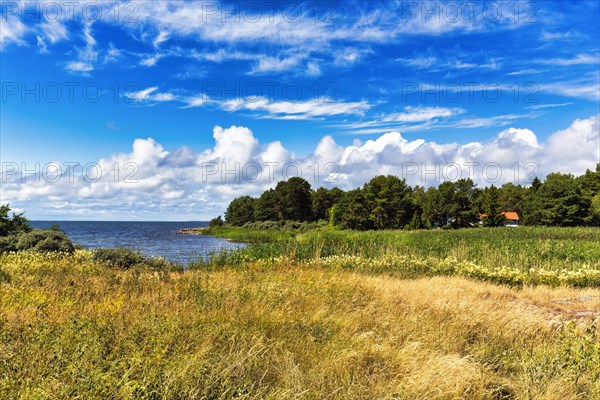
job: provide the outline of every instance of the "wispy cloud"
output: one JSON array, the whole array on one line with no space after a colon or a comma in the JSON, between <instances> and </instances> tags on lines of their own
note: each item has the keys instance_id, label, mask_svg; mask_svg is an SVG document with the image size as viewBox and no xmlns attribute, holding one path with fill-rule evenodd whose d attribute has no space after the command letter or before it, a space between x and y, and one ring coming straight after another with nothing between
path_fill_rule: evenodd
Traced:
<instances>
[{"instance_id":1,"label":"wispy cloud","mask_svg":"<svg viewBox=\"0 0 600 400\"><path fill-rule=\"evenodd\" d=\"M380 116L364 122L347 123L343 125L332 125L358 134L372 134L388 132L394 130L405 132L422 132L435 129L474 129L479 128L502 127L509 125L515 121L538 118L542 115L542 111L532 111L520 114L505 114L486 117L479 117L466 115L466 110L459 108L427 107L407 107L405 113L396 113Z\"/></svg>"},{"instance_id":2,"label":"wispy cloud","mask_svg":"<svg viewBox=\"0 0 600 400\"><path fill-rule=\"evenodd\" d=\"M600 100L600 83L598 80L584 82L578 81L558 82L543 84L539 84L539 90L546 92L564 96L589 100L596 101Z\"/></svg>"},{"instance_id":3,"label":"wispy cloud","mask_svg":"<svg viewBox=\"0 0 600 400\"><path fill-rule=\"evenodd\" d=\"M562 32L551 32L543 29L540 35L541 39L550 41L555 40L567 40L575 38L581 37L581 33L573 30L569 30Z\"/></svg>"},{"instance_id":4,"label":"wispy cloud","mask_svg":"<svg viewBox=\"0 0 600 400\"><path fill-rule=\"evenodd\" d=\"M466 111L461 108L428 107L413 107L407 106L405 108L405 112L388 114L381 119L381 122L392 122L411 123L428 121L439 118L449 118L463 113Z\"/></svg>"},{"instance_id":5,"label":"wispy cloud","mask_svg":"<svg viewBox=\"0 0 600 400\"><path fill-rule=\"evenodd\" d=\"M570 102L567 103L562 103L548 104L544 104L534 105L527 107L530 109L537 110L539 109L552 108L562 107L574 104Z\"/></svg>"},{"instance_id":6,"label":"wispy cloud","mask_svg":"<svg viewBox=\"0 0 600 400\"><path fill-rule=\"evenodd\" d=\"M24 37L29 33L30 29L15 16L2 16L0 34L0 50L10 43L14 43L18 45L23 45L25 43Z\"/></svg>"},{"instance_id":7,"label":"wispy cloud","mask_svg":"<svg viewBox=\"0 0 600 400\"><path fill-rule=\"evenodd\" d=\"M404 66L431 71L449 70L472 70L476 69L487 70L495 70L502 67L498 59L478 53L469 53L456 48L442 54L435 54L431 51L423 54L419 54L411 57L402 57L395 60Z\"/></svg>"},{"instance_id":8,"label":"wispy cloud","mask_svg":"<svg viewBox=\"0 0 600 400\"><path fill-rule=\"evenodd\" d=\"M289 71L300 64L302 58L298 56L284 57L285 58L263 56L259 56L257 61L252 69L252 73L256 74L263 73L274 72Z\"/></svg>"},{"instance_id":9,"label":"wispy cloud","mask_svg":"<svg viewBox=\"0 0 600 400\"><path fill-rule=\"evenodd\" d=\"M300 102L282 101L271 101L261 96L251 100L245 100L239 99L231 100L221 103L222 108L229 111L247 110L252 111L261 111L266 113L265 117L276 119L308 119L318 117L342 115L362 115L372 107L367 101L349 102L337 101L327 98L304 101Z\"/></svg>"},{"instance_id":10,"label":"wispy cloud","mask_svg":"<svg viewBox=\"0 0 600 400\"><path fill-rule=\"evenodd\" d=\"M141 66L150 67L155 66L160 59L166 56L165 55L165 54L156 53L141 59L140 64Z\"/></svg>"},{"instance_id":11,"label":"wispy cloud","mask_svg":"<svg viewBox=\"0 0 600 400\"><path fill-rule=\"evenodd\" d=\"M65 66L66 70L75 73L79 73L85 75L94 70L94 66L90 63L81 61L69 61L71 62L67 62Z\"/></svg>"},{"instance_id":12,"label":"wispy cloud","mask_svg":"<svg viewBox=\"0 0 600 400\"><path fill-rule=\"evenodd\" d=\"M134 92L126 94L126 97L134 101L139 102L167 102L172 101L177 99L177 96L170 93L165 93L157 92L159 87L149 87L149 88Z\"/></svg>"},{"instance_id":13,"label":"wispy cloud","mask_svg":"<svg viewBox=\"0 0 600 400\"><path fill-rule=\"evenodd\" d=\"M208 97L204 95L200 95L196 96L193 96L184 98L183 100L185 104L185 108L201 107L209 103L210 103L210 101Z\"/></svg>"},{"instance_id":14,"label":"wispy cloud","mask_svg":"<svg viewBox=\"0 0 600 400\"><path fill-rule=\"evenodd\" d=\"M507 75L511 76L526 75L538 74L542 72L542 70L530 68L526 68L528 69L523 69L515 71L513 71L507 74Z\"/></svg>"},{"instance_id":15,"label":"wispy cloud","mask_svg":"<svg viewBox=\"0 0 600 400\"><path fill-rule=\"evenodd\" d=\"M542 114L536 111L522 114L506 114L488 117L472 117L460 119L454 123L449 124L449 126L457 128L478 128L501 127L509 125L515 121L519 120L535 118L541 116Z\"/></svg>"},{"instance_id":16,"label":"wispy cloud","mask_svg":"<svg viewBox=\"0 0 600 400\"><path fill-rule=\"evenodd\" d=\"M92 23L85 23L81 36L85 45L77 50L77 60L67 62L65 66L66 70L70 72L87 76L94 70L94 65L99 57L95 47L97 43L92 34Z\"/></svg>"},{"instance_id":17,"label":"wispy cloud","mask_svg":"<svg viewBox=\"0 0 600 400\"><path fill-rule=\"evenodd\" d=\"M589 54L579 54L574 57L570 58L562 58L540 59L535 61L540 64L553 65L563 66L584 65L589 65L600 64L600 54L591 55Z\"/></svg>"}]
</instances>

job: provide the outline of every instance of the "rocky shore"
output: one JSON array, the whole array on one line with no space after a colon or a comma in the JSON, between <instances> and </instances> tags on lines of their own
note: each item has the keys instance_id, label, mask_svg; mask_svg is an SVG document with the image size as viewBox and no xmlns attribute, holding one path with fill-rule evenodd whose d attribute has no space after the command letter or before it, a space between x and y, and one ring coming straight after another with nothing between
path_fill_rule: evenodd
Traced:
<instances>
[{"instance_id":1,"label":"rocky shore","mask_svg":"<svg viewBox=\"0 0 600 400\"><path fill-rule=\"evenodd\" d=\"M182 228L177 231L176 234L180 234L197 235L201 235L203 231L207 229L208 228Z\"/></svg>"}]
</instances>

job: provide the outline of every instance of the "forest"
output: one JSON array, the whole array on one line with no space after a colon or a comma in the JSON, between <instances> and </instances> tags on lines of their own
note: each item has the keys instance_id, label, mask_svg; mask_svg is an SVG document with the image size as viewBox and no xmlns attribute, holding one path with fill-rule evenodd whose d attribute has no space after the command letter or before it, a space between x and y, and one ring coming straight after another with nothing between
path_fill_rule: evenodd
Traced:
<instances>
[{"instance_id":1,"label":"forest","mask_svg":"<svg viewBox=\"0 0 600 400\"><path fill-rule=\"evenodd\" d=\"M233 226L242 226L258 222L277 221L319 222L324 225L341 229L366 230L400 229L461 228L480 226L493 227L505 226L506 220L503 212L517 212L521 225L540 226L600 226L600 162L594 171L588 169L582 176L551 172L543 181L535 177L529 186L507 183L499 187L493 186L480 188L470 179L443 182L437 187L409 186L405 180L393 175L377 176L355 190L344 191L336 187L330 189L322 187L313 190L309 182L299 176L278 183L276 187L265 191L259 197L243 196L235 199L228 205L224 222L220 216L211 221L211 226L226 224Z\"/></svg>"}]
</instances>

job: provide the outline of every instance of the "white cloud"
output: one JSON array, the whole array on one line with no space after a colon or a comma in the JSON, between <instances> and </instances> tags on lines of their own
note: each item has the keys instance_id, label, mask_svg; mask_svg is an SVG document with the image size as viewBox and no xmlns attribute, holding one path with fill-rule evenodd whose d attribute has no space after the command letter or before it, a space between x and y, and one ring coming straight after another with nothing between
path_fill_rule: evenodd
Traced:
<instances>
[{"instance_id":1,"label":"white cloud","mask_svg":"<svg viewBox=\"0 0 600 400\"><path fill-rule=\"evenodd\" d=\"M153 41L153 45L156 49L158 47L169 38L169 33L166 31L160 31L156 38Z\"/></svg>"},{"instance_id":2,"label":"white cloud","mask_svg":"<svg viewBox=\"0 0 600 400\"><path fill-rule=\"evenodd\" d=\"M111 42L109 45L109 47L105 57L104 58L103 62L106 64L113 62L116 62L121 56L121 51L115 47Z\"/></svg>"},{"instance_id":3,"label":"white cloud","mask_svg":"<svg viewBox=\"0 0 600 400\"><path fill-rule=\"evenodd\" d=\"M83 31L81 36L85 44L85 46L77 50L78 59L66 63L66 68L68 72L79 73L87 77L94 69L94 64L97 62L98 54L95 48L97 43L92 34L92 23L86 23L83 28Z\"/></svg>"},{"instance_id":4,"label":"white cloud","mask_svg":"<svg viewBox=\"0 0 600 400\"><path fill-rule=\"evenodd\" d=\"M298 158L278 141L261 144L249 128L238 126L223 128L218 126L213 129L214 147L198 152L185 147L169 151L151 138L135 140L130 152L117 154L98 161L102 176L96 183L83 178L81 168L74 174L75 180L70 183L67 173L56 183L28 179L23 183L19 174L4 174L1 202L32 212L38 211L74 217L81 215L111 218L142 218L160 214L162 219L181 219L182 215L205 219L222 213L231 198L245 194L257 195L285 177L286 165L294 165L286 172L293 173L299 167L304 177L315 187L324 184L348 189L357 187L378 174L395 174L406 178L411 185L437 185L441 180L472 176L479 185L500 184L505 182L526 183L530 165L537 169L534 174L542 178L551 172L580 174L600 161L600 114L586 119L575 120L570 126L551 135L542 143L530 129L512 127L502 131L490 141L461 144L453 142L439 143L422 139L408 140L398 132L389 132L373 140L346 146L338 145L331 136L323 137L312 154ZM328 162L337 165L337 174L330 176L331 169L325 168ZM120 178L115 180L114 165L120 165ZM315 165L317 165L319 181L315 181ZM128 182L124 180L131 172L135 172ZM262 169L259 175L254 174L257 166Z\"/></svg>"},{"instance_id":5,"label":"white cloud","mask_svg":"<svg viewBox=\"0 0 600 400\"><path fill-rule=\"evenodd\" d=\"M563 32L550 32L546 30L542 30L541 35L540 33L540 38L544 40L566 40L576 38L581 36L581 34L580 33L576 31L570 30Z\"/></svg>"},{"instance_id":6,"label":"white cloud","mask_svg":"<svg viewBox=\"0 0 600 400\"><path fill-rule=\"evenodd\" d=\"M562 103L544 104L534 105L527 107L530 109L536 110L541 109L551 108L562 107L574 104L569 102L567 103Z\"/></svg>"},{"instance_id":7,"label":"white cloud","mask_svg":"<svg viewBox=\"0 0 600 400\"><path fill-rule=\"evenodd\" d=\"M50 23L45 23L40 25L40 28L44 36L52 43L56 43L60 41L69 39L69 33L67 29L64 24L63 24L58 21Z\"/></svg>"},{"instance_id":8,"label":"white cloud","mask_svg":"<svg viewBox=\"0 0 600 400\"><path fill-rule=\"evenodd\" d=\"M567 128L554 133L549 139L547 143L547 153L553 156L547 161L552 162L554 170L559 170L563 172L569 172L582 173L586 168L590 168L589 163L593 160L600 163L600 129L599 125L600 115L586 119L577 119Z\"/></svg>"},{"instance_id":9,"label":"white cloud","mask_svg":"<svg viewBox=\"0 0 600 400\"><path fill-rule=\"evenodd\" d=\"M170 93L158 93L150 97L154 101L161 102L172 101L176 99L176 96Z\"/></svg>"},{"instance_id":10,"label":"white cloud","mask_svg":"<svg viewBox=\"0 0 600 400\"><path fill-rule=\"evenodd\" d=\"M517 120L536 117L540 115L540 113L535 111L527 114L506 114L489 117L470 117L461 119L450 125L453 127L460 128L482 128L498 126L505 126L510 124Z\"/></svg>"},{"instance_id":11,"label":"white cloud","mask_svg":"<svg viewBox=\"0 0 600 400\"><path fill-rule=\"evenodd\" d=\"M192 50L192 56L199 59L206 60L213 62L219 63L228 60L254 60L257 56L249 53L245 53L233 50L229 51L225 49L221 48L214 52L201 53L196 50Z\"/></svg>"},{"instance_id":12,"label":"white cloud","mask_svg":"<svg viewBox=\"0 0 600 400\"><path fill-rule=\"evenodd\" d=\"M511 17L514 10L503 4L498 4L500 17L494 24L486 20L482 5L473 11L473 18L467 15L467 10L460 6L462 15L453 20L453 15L445 15L447 6L435 1L419 2L407 5L403 2L394 2L381 5L375 11L367 11L359 4L346 4L341 8L334 7L333 14L329 15L326 8L318 12L312 7L298 4L298 15L294 14L294 7L281 9L265 3L255 9L217 3L191 2L166 0L146 3L136 11L135 19L140 22L134 25L121 23L122 27L158 48L169 38L182 38L195 40L203 44L202 49L214 49L216 44L219 50L197 55L217 63L232 59L252 61L252 73L258 74L288 71L317 75L317 68L308 64L315 52L328 57L333 64L341 66L352 65L359 61L363 54L371 52L370 43L392 43L403 39L408 35L424 35L435 36L457 32L476 32L493 29L514 29L521 25L521 21L515 22ZM497 63L478 63L477 68L498 68ZM243 51L236 50L247 46L260 46L261 50ZM104 23L114 23L111 12L106 12ZM433 60L417 60L415 65L428 66ZM342 50L334 49L345 41L348 47ZM153 64L157 60L147 59L144 65ZM309 67L302 72L302 66Z\"/></svg>"},{"instance_id":13,"label":"white cloud","mask_svg":"<svg viewBox=\"0 0 600 400\"><path fill-rule=\"evenodd\" d=\"M539 85L539 90L542 91L557 94L568 97L578 98L595 101L600 100L600 83L596 78L596 81L592 80L583 82L580 81L576 82L557 82Z\"/></svg>"},{"instance_id":14,"label":"white cloud","mask_svg":"<svg viewBox=\"0 0 600 400\"><path fill-rule=\"evenodd\" d=\"M422 69L428 68L435 65L438 61L436 57L432 55L425 56L418 56L414 58L400 58L396 60L400 62L404 65L415 67Z\"/></svg>"},{"instance_id":15,"label":"white cloud","mask_svg":"<svg viewBox=\"0 0 600 400\"><path fill-rule=\"evenodd\" d=\"M1 20L0 39L0 49L3 49L7 44L12 43L19 45L25 44L24 38L29 32L31 30L16 17L12 16L2 16Z\"/></svg>"},{"instance_id":16,"label":"white cloud","mask_svg":"<svg viewBox=\"0 0 600 400\"><path fill-rule=\"evenodd\" d=\"M355 64L361 60L366 54L372 53L371 49L353 48L344 48L340 50L336 50L334 53L334 64L340 66L350 66Z\"/></svg>"},{"instance_id":17,"label":"white cloud","mask_svg":"<svg viewBox=\"0 0 600 400\"><path fill-rule=\"evenodd\" d=\"M316 62L309 62L307 65L307 75L310 76L317 76L321 75L321 70L319 66Z\"/></svg>"},{"instance_id":18,"label":"white cloud","mask_svg":"<svg viewBox=\"0 0 600 400\"><path fill-rule=\"evenodd\" d=\"M457 128L465 128L469 129L507 126L517 120L535 118L541 115L542 111L532 111L522 114L507 114L488 117L461 116L467 111L458 107L451 108L441 107L426 107L422 106L414 107L406 106L404 112L398 113L384 114L365 122L360 122L331 125L336 127L351 131L355 134L369 134L389 132L395 130L406 132L425 131L432 129Z\"/></svg>"},{"instance_id":19,"label":"white cloud","mask_svg":"<svg viewBox=\"0 0 600 400\"><path fill-rule=\"evenodd\" d=\"M558 58L537 60L538 63L542 64L563 66L584 65L593 65L600 64L600 54L593 55L585 54L579 54L572 58Z\"/></svg>"},{"instance_id":20,"label":"white cloud","mask_svg":"<svg viewBox=\"0 0 600 400\"><path fill-rule=\"evenodd\" d=\"M429 121L438 118L449 118L464 113L465 109L457 108L431 107L414 107L408 106L404 108L406 112L389 114L382 118L381 122L392 122L409 123Z\"/></svg>"},{"instance_id":21,"label":"white cloud","mask_svg":"<svg viewBox=\"0 0 600 400\"><path fill-rule=\"evenodd\" d=\"M126 97L137 102L143 102L147 101L158 102L166 102L176 100L177 98L176 96L170 93L157 93L158 87L150 87L139 91L128 93L127 92Z\"/></svg>"},{"instance_id":22,"label":"white cloud","mask_svg":"<svg viewBox=\"0 0 600 400\"><path fill-rule=\"evenodd\" d=\"M363 115L371 106L367 101L351 102L335 101L328 98L291 102L293 101L270 101L263 97L258 97L251 99L238 99L226 101L221 103L221 107L228 111L246 110L255 111L262 111L267 113L267 117L278 119L309 119L314 117L318 117L340 115Z\"/></svg>"},{"instance_id":23,"label":"white cloud","mask_svg":"<svg viewBox=\"0 0 600 400\"><path fill-rule=\"evenodd\" d=\"M514 147L511 145L516 145L528 147L537 149L539 146L538 142L537 137L534 132L528 129L509 128L499 133L497 139L497 143L506 145L504 147Z\"/></svg>"},{"instance_id":24,"label":"white cloud","mask_svg":"<svg viewBox=\"0 0 600 400\"><path fill-rule=\"evenodd\" d=\"M86 74L94 70L94 68L92 64L80 61L71 61L67 63L65 67L68 71L77 73L81 73Z\"/></svg>"},{"instance_id":25,"label":"white cloud","mask_svg":"<svg viewBox=\"0 0 600 400\"><path fill-rule=\"evenodd\" d=\"M158 54L153 54L144 58L140 61L140 65L148 67L154 66L161 58L165 57L165 54L161 54L157 53Z\"/></svg>"},{"instance_id":26,"label":"white cloud","mask_svg":"<svg viewBox=\"0 0 600 400\"><path fill-rule=\"evenodd\" d=\"M199 96L188 97L184 99L185 104L187 105L183 108L188 108L204 106L206 104L210 101L207 96L203 95L197 95Z\"/></svg>"},{"instance_id":27,"label":"white cloud","mask_svg":"<svg viewBox=\"0 0 600 400\"><path fill-rule=\"evenodd\" d=\"M301 58L297 56L287 57L281 58L277 57L259 56L258 61L253 67L252 72L256 74L263 73L275 72L288 71L292 69L300 64Z\"/></svg>"},{"instance_id":28,"label":"white cloud","mask_svg":"<svg viewBox=\"0 0 600 400\"><path fill-rule=\"evenodd\" d=\"M543 71L536 69L521 69L523 70L519 70L508 73L509 76L532 74L538 74Z\"/></svg>"}]
</instances>

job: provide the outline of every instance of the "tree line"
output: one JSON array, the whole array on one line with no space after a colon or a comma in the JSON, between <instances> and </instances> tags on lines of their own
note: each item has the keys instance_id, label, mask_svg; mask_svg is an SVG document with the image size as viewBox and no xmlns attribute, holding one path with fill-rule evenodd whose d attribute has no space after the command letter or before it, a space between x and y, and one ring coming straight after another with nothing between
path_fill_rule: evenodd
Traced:
<instances>
[{"instance_id":1,"label":"tree line","mask_svg":"<svg viewBox=\"0 0 600 400\"><path fill-rule=\"evenodd\" d=\"M523 225L560 226L600 226L600 162L595 171L587 170L585 174L576 177L571 174L550 173L543 182L536 177L529 186L507 183L499 187L493 186L480 188L470 179L443 182L437 187L409 186L405 180L393 175L376 176L361 187L347 191L336 188L329 189L320 187L314 191L305 179L296 177L278 183L275 188L265 191L257 198L246 196L236 198L229 205L225 214L225 223L234 226L263 221L298 221L302 222L327 221L329 225L343 229L366 230L393 229L456 228L476 226L481 222L485 226L505 226L504 212L517 212ZM223 224L220 216L211 221L211 225Z\"/></svg>"}]
</instances>

